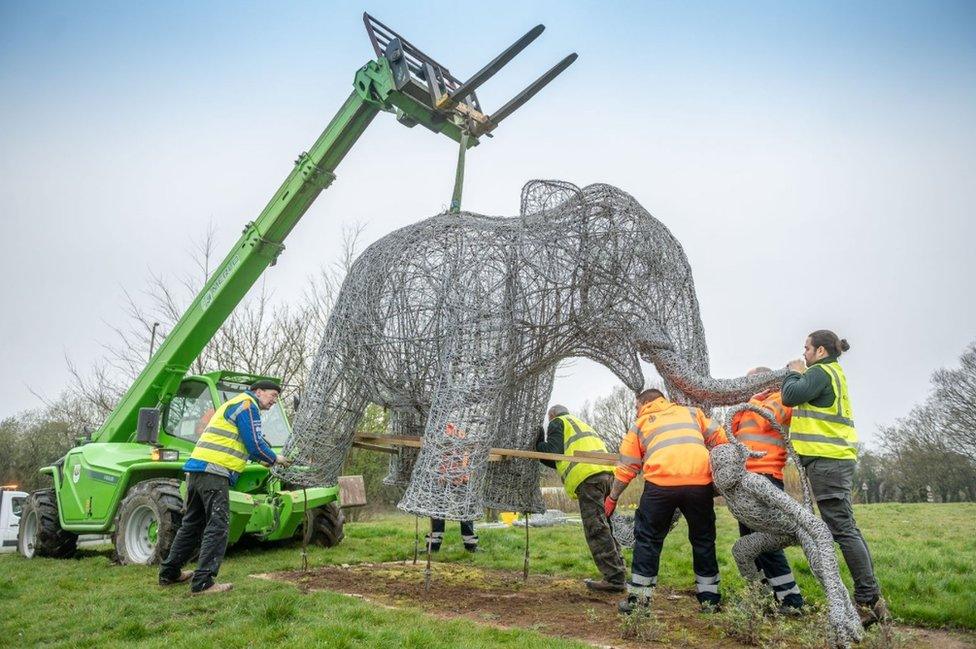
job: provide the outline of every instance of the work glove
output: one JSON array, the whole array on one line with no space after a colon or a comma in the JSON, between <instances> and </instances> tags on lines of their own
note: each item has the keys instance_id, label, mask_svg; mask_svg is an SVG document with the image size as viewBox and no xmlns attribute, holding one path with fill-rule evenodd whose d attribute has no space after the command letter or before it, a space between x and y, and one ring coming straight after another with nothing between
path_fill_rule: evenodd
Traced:
<instances>
[{"instance_id":1,"label":"work glove","mask_svg":"<svg viewBox=\"0 0 976 649\"><path fill-rule=\"evenodd\" d=\"M611 496L607 496L604 503L604 509L606 517L610 518L614 512L617 504L617 500L613 499Z\"/></svg>"},{"instance_id":2,"label":"work glove","mask_svg":"<svg viewBox=\"0 0 976 649\"><path fill-rule=\"evenodd\" d=\"M292 465L292 461L282 455L278 455L276 459L275 464L283 468L287 468Z\"/></svg>"}]
</instances>

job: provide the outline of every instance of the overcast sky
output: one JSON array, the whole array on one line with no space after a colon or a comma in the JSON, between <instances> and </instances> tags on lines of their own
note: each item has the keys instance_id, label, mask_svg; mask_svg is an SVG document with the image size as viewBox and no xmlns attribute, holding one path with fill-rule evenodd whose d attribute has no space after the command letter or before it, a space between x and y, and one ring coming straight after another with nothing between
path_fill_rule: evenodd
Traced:
<instances>
[{"instance_id":1,"label":"overcast sky","mask_svg":"<svg viewBox=\"0 0 976 649\"><path fill-rule=\"evenodd\" d=\"M694 271L715 376L737 376L756 363L779 367L800 354L807 333L828 327L849 340L853 349L843 358L862 439L873 439L876 426L903 415L927 393L930 372L953 362L976 334L972 283L976 276L976 2L663 3L413 3L373 1L366 8L464 79L538 22L548 26L543 36L478 94L489 113L568 52L580 52L575 65L468 155L464 208L493 215L516 215L522 183L534 178L613 183L633 195L681 240ZM126 319L123 289L139 294L153 271L175 277L191 271L190 247L214 224L221 251L228 249L349 94L354 71L373 56L355 3L22 3L0 0L0 218L3 228L0 417L40 404L32 391L53 399L69 382L65 356L84 368L96 361ZM297 300L308 275L336 258L343 225L364 222L366 242L445 209L451 197L456 147L447 139L380 115L337 170L338 179L309 210L266 278L280 300ZM608 370L581 360L561 370L553 399L573 407L609 391L617 381Z\"/></svg>"}]
</instances>

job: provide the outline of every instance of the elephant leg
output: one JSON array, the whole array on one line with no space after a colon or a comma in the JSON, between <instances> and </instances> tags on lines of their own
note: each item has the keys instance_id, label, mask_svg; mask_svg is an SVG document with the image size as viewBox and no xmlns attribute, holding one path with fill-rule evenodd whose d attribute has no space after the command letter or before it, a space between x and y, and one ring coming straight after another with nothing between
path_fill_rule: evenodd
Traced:
<instances>
[{"instance_id":1,"label":"elephant leg","mask_svg":"<svg viewBox=\"0 0 976 649\"><path fill-rule=\"evenodd\" d=\"M462 400L449 388L435 391L432 411L425 428L423 445L416 460L409 484L398 506L402 510L416 515L464 521L482 518L484 511L483 492L486 478L489 450L497 429L499 399Z\"/></svg>"},{"instance_id":2,"label":"elephant leg","mask_svg":"<svg viewBox=\"0 0 976 649\"><path fill-rule=\"evenodd\" d=\"M419 453L418 449L407 447L399 447L397 454L390 457L388 475L383 479L384 484L403 488L407 486ZM394 410L391 414L391 433L396 436L411 436L422 437L427 414L414 408Z\"/></svg>"},{"instance_id":3,"label":"elephant leg","mask_svg":"<svg viewBox=\"0 0 976 649\"><path fill-rule=\"evenodd\" d=\"M343 465L351 447L357 426L368 402L368 394L356 368L356 362L333 350L326 340L319 352L318 360L310 375L294 425L292 434L285 446L284 454L295 462L292 467L284 470L276 469L276 473L286 481L308 486L336 484Z\"/></svg>"},{"instance_id":4,"label":"elephant leg","mask_svg":"<svg viewBox=\"0 0 976 649\"><path fill-rule=\"evenodd\" d=\"M502 410L502 397L514 387L515 348L506 274L510 266L506 250L487 247L464 237L461 229L446 232L445 245L451 246L451 258L444 268L441 299L441 342L437 365L439 372L434 383L423 440L408 487L398 506L402 510L420 515L458 520L474 520L484 515L484 492L490 446L496 438Z\"/></svg>"},{"instance_id":5,"label":"elephant leg","mask_svg":"<svg viewBox=\"0 0 976 649\"><path fill-rule=\"evenodd\" d=\"M483 498L489 451L497 432L506 377L511 376L503 361L501 338L503 323L494 318L486 317L474 305L461 302L454 310L454 317L468 316L457 320L442 356L441 372L433 391L429 415L425 426L422 446L406 491L398 506L402 510L418 515L457 520L474 520L482 517L484 512Z\"/></svg>"},{"instance_id":6,"label":"elephant leg","mask_svg":"<svg viewBox=\"0 0 976 649\"><path fill-rule=\"evenodd\" d=\"M788 536L776 535L763 532L754 532L741 537L733 544L732 553L739 571L743 578L749 581L758 581L762 577L757 568L756 559L763 553L778 550L793 544L794 540Z\"/></svg>"},{"instance_id":7,"label":"elephant leg","mask_svg":"<svg viewBox=\"0 0 976 649\"><path fill-rule=\"evenodd\" d=\"M808 559L812 571L823 587L827 604L827 613L830 639L834 647L849 647L851 642L859 642L863 636L863 630L858 616L840 576L831 534L825 523L812 515L803 519L797 533L797 537Z\"/></svg>"},{"instance_id":8,"label":"elephant leg","mask_svg":"<svg viewBox=\"0 0 976 649\"><path fill-rule=\"evenodd\" d=\"M496 447L532 450L538 425L543 421L554 378L554 368L531 377L520 383L502 399L502 412L496 437L492 445ZM546 510L539 486L540 463L535 460L514 458L489 463L485 493L485 505L499 510L542 513Z\"/></svg>"}]
</instances>

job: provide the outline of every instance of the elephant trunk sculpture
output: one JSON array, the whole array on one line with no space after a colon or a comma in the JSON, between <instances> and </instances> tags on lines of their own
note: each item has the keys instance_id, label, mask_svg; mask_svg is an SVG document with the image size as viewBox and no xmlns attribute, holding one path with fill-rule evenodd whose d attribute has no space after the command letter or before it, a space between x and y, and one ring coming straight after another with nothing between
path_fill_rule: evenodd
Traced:
<instances>
[{"instance_id":1,"label":"elephant trunk sculpture","mask_svg":"<svg viewBox=\"0 0 976 649\"><path fill-rule=\"evenodd\" d=\"M787 373L785 369L750 377L730 379L716 379L705 373L699 372L679 354L669 350L644 346L640 354L647 361L653 363L666 382L673 400L705 407L716 405L734 405L748 401L751 396L771 387L781 384Z\"/></svg>"}]
</instances>

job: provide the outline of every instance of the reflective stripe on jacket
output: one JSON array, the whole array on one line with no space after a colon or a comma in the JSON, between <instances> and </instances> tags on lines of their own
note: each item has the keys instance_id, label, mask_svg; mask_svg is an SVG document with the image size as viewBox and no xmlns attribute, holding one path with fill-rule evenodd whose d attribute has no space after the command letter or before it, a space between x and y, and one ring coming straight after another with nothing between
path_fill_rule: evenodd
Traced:
<instances>
[{"instance_id":1,"label":"reflective stripe on jacket","mask_svg":"<svg viewBox=\"0 0 976 649\"><path fill-rule=\"evenodd\" d=\"M225 414L228 408L245 401L248 408L253 405L257 408L257 403L252 396L246 393L241 393L222 404L211 418L205 430L199 439L190 457L220 466L236 473L242 472L246 466L248 455L248 451L241 439L237 426L226 418Z\"/></svg>"},{"instance_id":2,"label":"reflective stripe on jacket","mask_svg":"<svg viewBox=\"0 0 976 649\"><path fill-rule=\"evenodd\" d=\"M763 458L748 458L745 466L749 472L772 475L780 480L784 479L783 471L787 458L786 443L782 437L765 418L751 411L741 411L732 420L732 434L751 450L767 452ZM791 409L783 405L780 391L774 391L755 395L750 399L749 404L767 410L782 427L789 427L791 418Z\"/></svg>"},{"instance_id":3,"label":"reflective stripe on jacket","mask_svg":"<svg viewBox=\"0 0 976 649\"><path fill-rule=\"evenodd\" d=\"M835 398L833 403L826 407L818 407L808 403L801 404L793 408L790 435L794 449L800 455L849 460L856 460L858 438L853 418L846 377L839 363L835 362L819 363L810 367L807 371L823 371L828 375Z\"/></svg>"},{"instance_id":4,"label":"reflective stripe on jacket","mask_svg":"<svg viewBox=\"0 0 976 649\"><path fill-rule=\"evenodd\" d=\"M628 483L641 471L648 482L661 486L705 485L713 482L709 462L709 449L716 445L729 442L722 426L710 419L698 408L674 404L662 397L641 406L635 425L628 430L620 447L621 459L616 468L615 477L622 482Z\"/></svg>"},{"instance_id":5,"label":"reflective stripe on jacket","mask_svg":"<svg viewBox=\"0 0 976 649\"><path fill-rule=\"evenodd\" d=\"M574 455L579 451L609 452L604 442L588 424L570 415L563 415L555 418L562 421L563 427L563 455ZM586 478L599 473L608 473L612 470L607 466L561 461L556 461L556 470L562 480L567 494L573 499L577 499L576 491L579 486Z\"/></svg>"}]
</instances>

